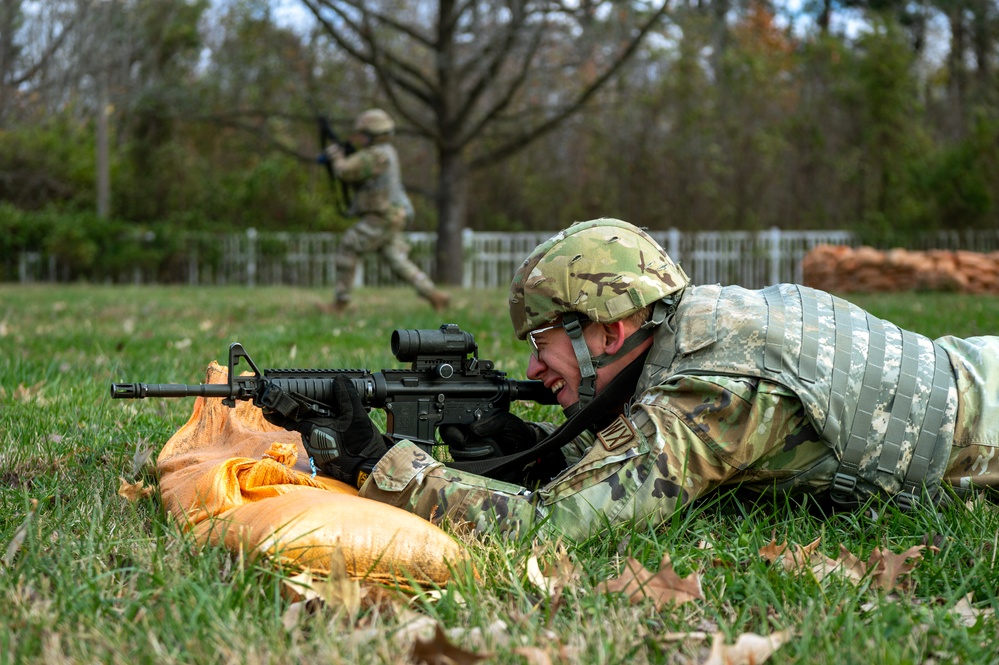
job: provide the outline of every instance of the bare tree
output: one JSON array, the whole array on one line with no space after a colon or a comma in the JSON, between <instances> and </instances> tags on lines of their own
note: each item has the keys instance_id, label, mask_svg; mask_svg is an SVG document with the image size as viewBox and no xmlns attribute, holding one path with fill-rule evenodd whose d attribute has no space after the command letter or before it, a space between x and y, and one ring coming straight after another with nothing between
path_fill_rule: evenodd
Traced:
<instances>
[{"instance_id":1,"label":"bare tree","mask_svg":"<svg viewBox=\"0 0 999 665\"><path fill-rule=\"evenodd\" d=\"M414 3L397 0L302 0L341 50L369 68L394 111L419 135L429 139L435 147L438 166L436 200L438 216L437 279L448 284L462 283L461 236L465 226L469 172L505 160L579 111L623 66L666 12L668 0L626 3L595 0L568 3L560 0L506 0L499 2L460 0Z\"/></svg>"},{"instance_id":2,"label":"bare tree","mask_svg":"<svg viewBox=\"0 0 999 665\"><path fill-rule=\"evenodd\" d=\"M83 7L74 2L53 1L34 5L31 12L26 12L24 0L0 0L0 123L6 120L19 109L22 100L31 98L45 82L47 69L58 56L67 39L73 32L83 15Z\"/></svg>"}]
</instances>

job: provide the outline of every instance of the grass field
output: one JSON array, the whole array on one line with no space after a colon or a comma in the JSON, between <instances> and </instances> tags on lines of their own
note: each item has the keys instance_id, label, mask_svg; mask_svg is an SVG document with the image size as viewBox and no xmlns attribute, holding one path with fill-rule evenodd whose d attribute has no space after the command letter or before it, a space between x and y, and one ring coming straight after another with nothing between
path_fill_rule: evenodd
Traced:
<instances>
[{"instance_id":1,"label":"grass field","mask_svg":"<svg viewBox=\"0 0 999 665\"><path fill-rule=\"evenodd\" d=\"M156 484L151 464L136 469L136 453L160 447L190 414L192 399L113 403L107 394L110 381L199 383L210 359L224 360L229 343L240 340L259 367L398 367L388 347L395 328L434 328L449 321L476 335L480 355L518 379L526 369L526 347L511 334L502 292L460 292L444 320L406 289L361 292L365 305L350 318L321 315L314 304L330 297L326 291L0 285L0 555L0 662L209 663L349 662L406 663L413 639L403 627L414 611L440 624L455 644L497 663L701 663L708 657L711 633L721 632L730 642L745 634L790 630L790 639L768 663L999 663L997 512L990 504L905 515L888 508L873 515L845 513L819 519L806 505L740 505L727 496L686 509L660 529L613 531L566 549L580 576L552 599L528 580L528 560L535 553L543 565L558 558L554 545L534 549L530 542L468 542L482 579L458 582L436 602L417 598L405 612L397 604L370 604L355 617L331 608L291 623L281 581L292 572L246 562L223 549L198 546L162 513L156 495L133 503L117 495L121 478ZM772 538L803 546L818 539L821 552L836 558L841 544L863 561L877 547L897 552L928 544L903 587L886 593L871 582L790 573L758 555ZM999 299L936 294L853 297L854 301L901 325L931 336L999 333ZM662 607L599 591L600 582L619 576L628 556L655 572L667 554L680 576L699 575L704 599ZM960 611L970 593L970 610Z\"/></svg>"}]
</instances>

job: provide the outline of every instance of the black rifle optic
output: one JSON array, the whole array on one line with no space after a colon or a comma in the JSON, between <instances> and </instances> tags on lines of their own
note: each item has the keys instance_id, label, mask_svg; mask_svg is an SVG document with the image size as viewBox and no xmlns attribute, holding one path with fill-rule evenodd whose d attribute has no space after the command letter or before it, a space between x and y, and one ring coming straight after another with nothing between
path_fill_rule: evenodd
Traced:
<instances>
[{"instance_id":1,"label":"black rifle optic","mask_svg":"<svg viewBox=\"0 0 999 665\"><path fill-rule=\"evenodd\" d=\"M505 372L495 370L492 361L479 359L473 336L455 324L443 324L439 330L404 329L394 330L391 339L392 354L401 362L411 362L410 369L390 369L374 372L364 369L265 369L262 373L239 343L229 345L228 384L168 384L112 383L110 391L113 399L140 399L148 397L180 397L197 396L222 398L223 404L234 408L236 400L250 400L267 414L278 406L268 401L268 395L283 394L296 401L296 420L334 416L328 405L335 404L332 385L338 376L344 376L352 381L365 407L385 409L386 415L386 433L395 440L409 439L428 451L437 444L436 429L448 425L467 425L500 411L508 411L512 400L523 400L555 405L555 395L539 381L507 379ZM245 359L252 373L241 376L235 371L241 359ZM465 451L466 457L474 457L475 451Z\"/></svg>"}]
</instances>

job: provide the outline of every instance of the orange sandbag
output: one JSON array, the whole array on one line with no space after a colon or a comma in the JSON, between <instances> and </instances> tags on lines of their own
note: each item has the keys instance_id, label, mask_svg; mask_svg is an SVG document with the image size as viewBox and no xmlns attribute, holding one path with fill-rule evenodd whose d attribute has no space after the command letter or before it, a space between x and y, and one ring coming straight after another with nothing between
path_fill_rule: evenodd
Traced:
<instances>
[{"instance_id":1,"label":"orange sandbag","mask_svg":"<svg viewBox=\"0 0 999 665\"><path fill-rule=\"evenodd\" d=\"M465 558L462 548L445 533L420 517L397 508L361 497L332 493L321 489L303 488L298 491L241 506L197 526L194 531L199 540L225 544L228 549L253 555L261 555L295 567L328 572L333 551L339 547L344 556L348 573L354 577L381 583L396 583L409 587L411 581L444 584L451 576L450 566L456 565Z\"/></svg>"},{"instance_id":2,"label":"orange sandbag","mask_svg":"<svg viewBox=\"0 0 999 665\"><path fill-rule=\"evenodd\" d=\"M268 423L252 403L239 401L234 409L223 405L220 398L196 398L191 418L166 442L157 460L161 498L165 507L202 542L223 543L234 551L268 556L280 562L321 573L328 572L334 549L342 550L350 576L383 582L446 584L450 577L450 567L468 557L462 547L436 526L400 509L356 496L358 491L346 484L312 472L299 435ZM227 383L227 369L213 361L207 369L207 383Z\"/></svg>"}]
</instances>

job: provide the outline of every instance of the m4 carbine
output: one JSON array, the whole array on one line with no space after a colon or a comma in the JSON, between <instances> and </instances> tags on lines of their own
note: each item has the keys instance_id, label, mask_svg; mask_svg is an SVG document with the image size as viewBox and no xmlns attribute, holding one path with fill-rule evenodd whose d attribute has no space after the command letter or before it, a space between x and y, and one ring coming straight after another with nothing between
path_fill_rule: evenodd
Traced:
<instances>
[{"instance_id":1,"label":"m4 carbine","mask_svg":"<svg viewBox=\"0 0 999 665\"><path fill-rule=\"evenodd\" d=\"M227 384L171 384L111 383L111 397L115 399L199 396L222 399L225 406L234 407L236 400L250 400L267 415L276 414L294 421L333 417L333 385L339 375L351 380L366 408L383 408L386 413L386 434L395 440L409 439L427 451L438 444L435 432L442 426L466 426L501 411L508 411L513 400L532 401L543 404L556 404L555 396L538 381L507 379L505 372L495 370L492 361L479 359L473 336L455 324L443 324L439 330L401 329L393 331L391 339L392 354L401 362L411 362L410 369L390 369L374 372L364 369L266 369L261 372L239 342L231 344L229 350ZM249 365L250 373L238 376L236 368L242 358ZM492 453L484 446L479 453L471 449L464 453L466 459Z\"/></svg>"}]
</instances>

